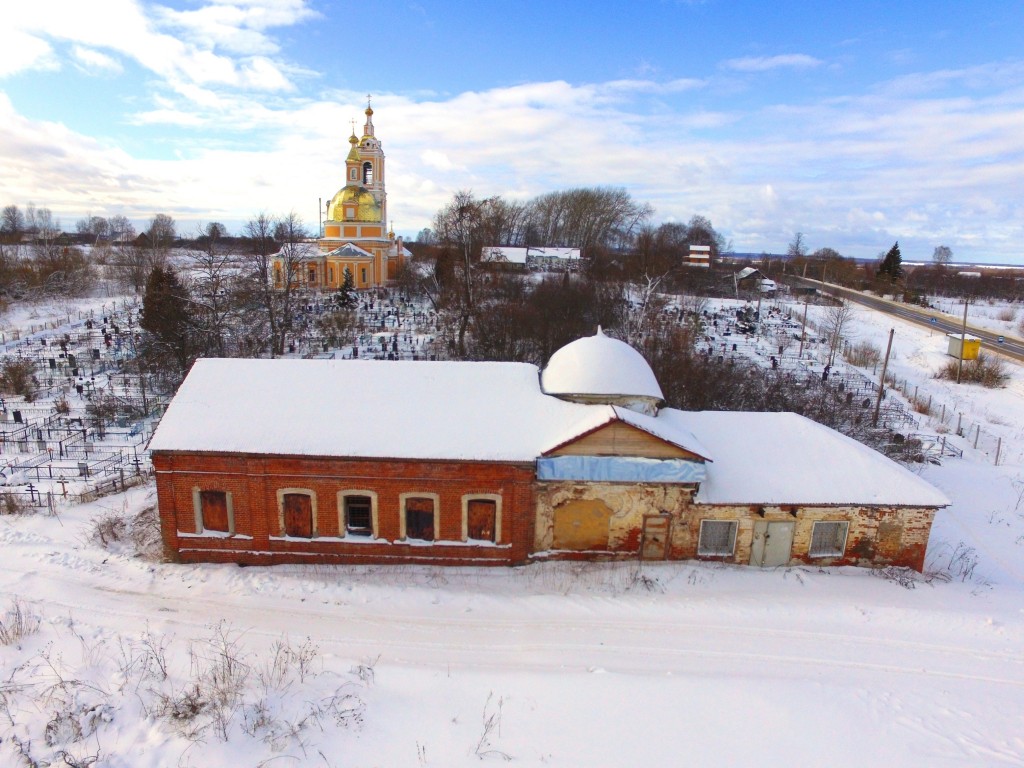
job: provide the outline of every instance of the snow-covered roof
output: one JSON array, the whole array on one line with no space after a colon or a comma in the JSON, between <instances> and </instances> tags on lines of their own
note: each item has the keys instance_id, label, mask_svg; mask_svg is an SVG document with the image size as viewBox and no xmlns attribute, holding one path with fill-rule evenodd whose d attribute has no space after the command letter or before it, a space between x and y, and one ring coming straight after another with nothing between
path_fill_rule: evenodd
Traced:
<instances>
[{"instance_id":1,"label":"snow-covered roof","mask_svg":"<svg viewBox=\"0 0 1024 768\"><path fill-rule=\"evenodd\" d=\"M371 253L352 243L345 243L344 245L329 252L324 256L339 257L373 258Z\"/></svg>"},{"instance_id":2,"label":"snow-covered roof","mask_svg":"<svg viewBox=\"0 0 1024 768\"><path fill-rule=\"evenodd\" d=\"M149 447L155 451L193 451L324 456L413 458L451 460L533 461L542 452L620 417L637 418L611 406L571 403L541 393L537 368L531 364L486 362L400 362L378 361L201 359L196 362L161 421ZM675 435L666 424L670 441L698 453L687 443L696 442L684 429Z\"/></svg>"},{"instance_id":3,"label":"snow-covered roof","mask_svg":"<svg viewBox=\"0 0 1024 768\"><path fill-rule=\"evenodd\" d=\"M738 272L735 276L737 280L743 280L748 278L756 274L760 274L759 270L755 268L751 267L745 267Z\"/></svg>"},{"instance_id":4,"label":"snow-covered roof","mask_svg":"<svg viewBox=\"0 0 1024 768\"><path fill-rule=\"evenodd\" d=\"M609 405L569 402L545 395L538 385L538 369L530 364L486 362L391 362L385 361L201 359L196 362L161 421L149 447L154 451L172 451L366 458L530 462L561 445L614 421L622 421L708 460L707 473L696 500L706 504L940 506L950 504L944 495L909 471L866 446L803 417L791 413L689 412L663 408L656 417Z\"/></svg>"},{"instance_id":5,"label":"snow-covered roof","mask_svg":"<svg viewBox=\"0 0 1024 768\"><path fill-rule=\"evenodd\" d=\"M696 434L714 459L697 496L697 502L713 504L875 505L890 506L946 506L951 502L938 490L894 461L856 441L804 417L793 413L729 412L686 412L664 408L659 414L658 421Z\"/></svg>"},{"instance_id":6,"label":"snow-covered roof","mask_svg":"<svg viewBox=\"0 0 1024 768\"><path fill-rule=\"evenodd\" d=\"M290 243L283 246L281 250L272 255L272 258L299 259L308 259L319 258L323 255L315 242L301 241L303 242Z\"/></svg>"},{"instance_id":7,"label":"snow-covered roof","mask_svg":"<svg viewBox=\"0 0 1024 768\"><path fill-rule=\"evenodd\" d=\"M555 395L604 395L649 397L662 400L663 394L650 366L639 352L624 342L605 335L599 328L595 336L581 338L561 348L552 355L542 374L541 383L545 393Z\"/></svg>"}]
</instances>

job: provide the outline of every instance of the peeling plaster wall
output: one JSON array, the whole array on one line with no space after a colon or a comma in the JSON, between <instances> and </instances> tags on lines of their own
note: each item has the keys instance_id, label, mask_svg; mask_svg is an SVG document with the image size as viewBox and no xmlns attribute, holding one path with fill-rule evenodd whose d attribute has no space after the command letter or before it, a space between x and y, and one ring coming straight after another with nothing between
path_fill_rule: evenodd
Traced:
<instances>
[{"instance_id":1,"label":"peeling plaster wall","mask_svg":"<svg viewBox=\"0 0 1024 768\"><path fill-rule=\"evenodd\" d=\"M580 502L591 501L605 505L611 512L608 522L607 545L602 547L591 546L579 547L565 546L565 542L559 541L563 549L578 549L586 551L604 551L634 553L638 551L644 515L668 512L675 519L681 519L690 503L691 489L676 485L645 485L602 483L548 482L537 484L537 515L535 533L535 552L555 549L556 510L579 510Z\"/></svg>"},{"instance_id":2,"label":"peeling plaster wall","mask_svg":"<svg viewBox=\"0 0 1024 768\"><path fill-rule=\"evenodd\" d=\"M935 509L849 506L835 507L810 507L694 504L688 488L676 485L637 485L608 483L538 482L534 551L564 553L585 552L638 557L645 515L668 514L671 519L670 538L666 556L670 559L698 559L697 549L701 519L738 521L735 551L731 556L710 558L738 564L750 564L755 523L762 520L795 522L790 564L883 566L892 564L921 571ZM810 557L809 550L815 521L840 521L850 523L844 553L838 557ZM598 545L599 535L594 526L602 523L602 509L607 519L607 540L604 546ZM572 539L573 522L579 537Z\"/></svg>"}]
</instances>

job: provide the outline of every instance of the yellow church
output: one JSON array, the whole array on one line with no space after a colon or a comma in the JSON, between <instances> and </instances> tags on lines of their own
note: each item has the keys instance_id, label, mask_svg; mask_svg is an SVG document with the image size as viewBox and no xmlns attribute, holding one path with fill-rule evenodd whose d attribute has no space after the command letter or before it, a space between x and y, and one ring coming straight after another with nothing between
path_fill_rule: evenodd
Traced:
<instances>
[{"instance_id":1,"label":"yellow church","mask_svg":"<svg viewBox=\"0 0 1024 768\"><path fill-rule=\"evenodd\" d=\"M374 113L368 102L362 137L357 139L354 128L349 140L350 149L345 162L345 185L329 201L321 236L296 253L278 253L274 259L274 280L277 287L283 286L284 274L288 271L292 283L309 289L337 290L344 283L346 270L351 273L353 286L358 289L381 286L396 278L400 268L411 254L403 245L402 239L387 228L387 203L385 187L385 157L379 140L375 135L372 119Z\"/></svg>"}]
</instances>

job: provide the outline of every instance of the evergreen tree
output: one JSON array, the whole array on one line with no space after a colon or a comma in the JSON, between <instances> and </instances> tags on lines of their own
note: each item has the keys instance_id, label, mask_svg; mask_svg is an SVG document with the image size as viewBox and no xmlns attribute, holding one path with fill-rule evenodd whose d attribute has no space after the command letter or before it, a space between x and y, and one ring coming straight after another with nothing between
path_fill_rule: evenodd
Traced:
<instances>
[{"instance_id":1,"label":"evergreen tree","mask_svg":"<svg viewBox=\"0 0 1024 768\"><path fill-rule=\"evenodd\" d=\"M890 250L885 255L877 273L879 277L887 277L892 283L903 277L904 272L902 266L902 260L898 242L896 242Z\"/></svg>"},{"instance_id":2,"label":"evergreen tree","mask_svg":"<svg viewBox=\"0 0 1024 768\"><path fill-rule=\"evenodd\" d=\"M342 307L350 307L354 305L356 301L353 275L349 267L346 266L343 275L343 282L335 296L335 300L338 305Z\"/></svg>"},{"instance_id":3,"label":"evergreen tree","mask_svg":"<svg viewBox=\"0 0 1024 768\"><path fill-rule=\"evenodd\" d=\"M177 371L182 374L187 370L194 358L193 330L191 325L187 290L182 284L173 270L167 267L155 266L149 275L138 324L147 335L143 343L143 355L156 367Z\"/></svg>"}]
</instances>

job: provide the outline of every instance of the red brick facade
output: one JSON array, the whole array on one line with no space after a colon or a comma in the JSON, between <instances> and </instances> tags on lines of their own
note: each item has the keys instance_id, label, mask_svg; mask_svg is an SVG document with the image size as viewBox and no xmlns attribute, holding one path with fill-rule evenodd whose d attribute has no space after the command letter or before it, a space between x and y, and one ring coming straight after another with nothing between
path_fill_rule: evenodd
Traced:
<instances>
[{"instance_id":1,"label":"red brick facade","mask_svg":"<svg viewBox=\"0 0 1024 768\"><path fill-rule=\"evenodd\" d=\"M359 460L328 458L153 452L163 540L169 552L186 562L235 562L247 564L299 563L404 563L486 565L511 565L526 562L534 540L534 468L532 464L397 460ZM402 538L402 494L437 496L437 529L432 543ZM372 492L376 498L376 537L345 536L338 493L355 490ZM315 500L315 534L306 540L283 536L280 491L299 488ZM499 499L500 521L495 542L477 542L463 538L465 500L476 498ZM200 491L221 491L229 494L233 520L231 535L197 531L196 498Z\"/></svg>"}]
</instances>

